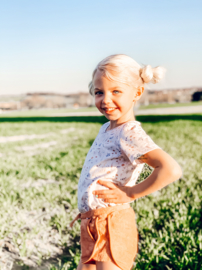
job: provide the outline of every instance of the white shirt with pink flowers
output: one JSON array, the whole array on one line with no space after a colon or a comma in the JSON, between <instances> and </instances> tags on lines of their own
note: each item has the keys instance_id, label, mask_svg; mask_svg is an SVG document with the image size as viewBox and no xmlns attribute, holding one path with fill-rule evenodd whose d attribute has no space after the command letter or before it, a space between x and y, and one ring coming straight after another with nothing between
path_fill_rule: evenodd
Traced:
<instances>
[{"instance_id":1,"label":"white shirt with pink flowers","mask_svg":"<svg viewBox=\"0 0 202 270\"><path fill-rule=\"evenodd\" d=\"M107 130L110 124L110 122L105 123L101 128L87 155L81 174L78 185L78 208L81 213L94 209L116 205L117 204L103 202L102 199L96 197L92 194L93 190L98 190L109 189L106 187L102 186L97 183L98 180L109 181L122 186L134 186L145 164L138 158L151 151L160 147L154 143L150 136L145 133L141 126L141 123L137 121L129 121L111 130Z\"/></svg>"}]
</instances>

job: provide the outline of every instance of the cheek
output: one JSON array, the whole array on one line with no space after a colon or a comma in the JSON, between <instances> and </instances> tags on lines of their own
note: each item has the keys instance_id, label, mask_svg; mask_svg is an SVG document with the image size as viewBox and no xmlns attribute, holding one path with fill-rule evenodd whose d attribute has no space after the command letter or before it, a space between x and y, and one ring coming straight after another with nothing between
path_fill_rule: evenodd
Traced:
<instances>
[{"instance_id":1,"label":"cheek","mask_svg":"<svg viewBox=\"0 0 202 270\"><path fill-rule=\"evenodd\" d=\"M120 99L121 106L123 110L127 110L129 108L133 105L133 97L129 96L125 96L123 97L122 97L121 101Z\"/></svg>"},{"instance_id":2,"label":"cheek","mask_svg":"<svg viewBox=\"0 0 202 270\"><path fill-rule=\"evenodd\" d=\"M99 108L101 103L101 99L100 98L95 96L95 105L98 109Z\"/></svg>"}]
</instances>

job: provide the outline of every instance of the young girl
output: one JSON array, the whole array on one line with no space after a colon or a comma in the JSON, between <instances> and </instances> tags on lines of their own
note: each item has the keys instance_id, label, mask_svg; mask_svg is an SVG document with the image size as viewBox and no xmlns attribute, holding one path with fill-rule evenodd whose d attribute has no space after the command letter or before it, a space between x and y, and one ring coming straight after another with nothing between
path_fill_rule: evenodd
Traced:
<instances>
[{"instance_id":1,"label":"young girl","mask_svg":"<svg viewBox=\"0 0 202 270\"><path fill-rule=\"evenodd\" d=\"M117 269L127 270L131 269L138 250L138 235L134 212L129 203L137 199L152 193L166 186L181 177L182 173L181 169L177 162L152 141L142 128L140 123L134 119L133 107L137 100L139 100L144 90L144 85L149 82L156 83L160 80L163 74L163 68L159 67L153 68L149 65L141 68L130 56L122 55L112 55L106 58L99 63L93 73L92 81L89 85L90 92L95 98L95 104L98 109L109 121L102 126L96 138L87 155L81 174L78 186L78 206L80 213L71 223L72 227L75 220L81 218L81 235L80 239L81 247L81 259L77 270L119 270ZM145 163L154 168L153 173L141 183L135 185L137 179Z\"/></svg>"}]
</instances>

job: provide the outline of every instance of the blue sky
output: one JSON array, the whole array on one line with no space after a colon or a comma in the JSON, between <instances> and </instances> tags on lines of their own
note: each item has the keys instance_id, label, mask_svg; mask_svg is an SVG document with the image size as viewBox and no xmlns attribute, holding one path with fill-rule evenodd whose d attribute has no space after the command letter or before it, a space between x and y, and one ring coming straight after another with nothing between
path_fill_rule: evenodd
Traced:
<instances>
[{"instance_id":1,"label":"blue sky","mask_svg":"<svg viewBox=\"0 0 202 270\"><path fill-rule=\"evenodd\" d=\"M166 78L160 83L151 87L151 89L198 86L202 86L202 74L201 70L202 52L202 1L197 0L187 1L147 0L143 1L129 0L84 0L76 0L72 1L66 0L22 0L0 0L0 94L15 94L38 91L65 93L83 91L88 91L87 87L93 70L98 62L110 54L121 53L127 54L135 59L139 64L163 65L167 70Z\"/></svg>"}]
</instances>

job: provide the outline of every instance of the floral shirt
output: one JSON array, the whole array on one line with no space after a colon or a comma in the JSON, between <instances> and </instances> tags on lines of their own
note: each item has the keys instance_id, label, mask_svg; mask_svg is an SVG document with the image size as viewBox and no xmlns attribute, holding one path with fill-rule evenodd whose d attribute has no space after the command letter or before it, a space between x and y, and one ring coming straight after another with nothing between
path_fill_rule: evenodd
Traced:
<instances>
[{"instance_id":1,"label":"floral shirt","mask_svg":"<svg viewBox=\"0 0 202 270\"><path fill-rule=\"evenodd\" d=\"M104 203L101 198L97 198L92 193L93 190L98 190L109 189L106 187L102 186L97 183L98 180L110 181L121 186L134 186L145 164L138 158L150 151L159 148L145 132L142 128L140 122L136 121L129 121L111 130L106 131L110 124L110 122L105 123L100 130L87 155L80 177L78 187L78 208L80 212L85 212L90 210L116 205L113 203Z\"/></svg>"}]
</instances>

